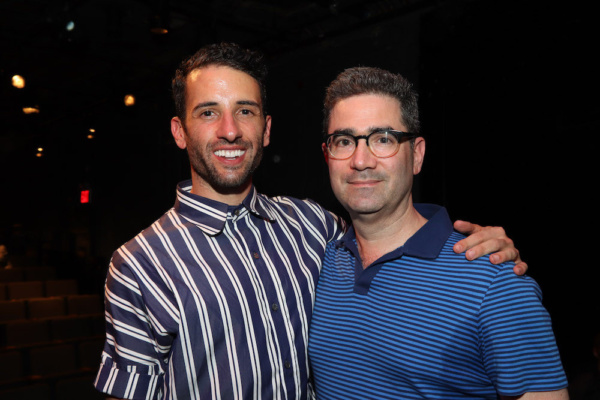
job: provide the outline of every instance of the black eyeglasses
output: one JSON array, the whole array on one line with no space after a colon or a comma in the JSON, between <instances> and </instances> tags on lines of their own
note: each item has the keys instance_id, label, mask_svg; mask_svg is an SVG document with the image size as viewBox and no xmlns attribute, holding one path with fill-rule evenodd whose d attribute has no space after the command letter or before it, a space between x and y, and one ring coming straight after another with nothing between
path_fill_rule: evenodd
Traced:
<instances>
[{"instance_id":1,"label":"black eyeglasses","mask_svg":"<svg viewBox=\"0 0 600 400\"><path fill-rule=\"evenodd\" d=\"M327 135L325 139L326 147L332 159L344 160L352 157L358 145L358 140L365 139L367 145L372 154L380 158L386 158L391 157L398 152L401 142L405 139L411 139L416 137L417 135L413 133L391 130L383 130L373 132L368 135L363 135L355 136L345 133L335 133Z\"/></svg>"}]
</instances>

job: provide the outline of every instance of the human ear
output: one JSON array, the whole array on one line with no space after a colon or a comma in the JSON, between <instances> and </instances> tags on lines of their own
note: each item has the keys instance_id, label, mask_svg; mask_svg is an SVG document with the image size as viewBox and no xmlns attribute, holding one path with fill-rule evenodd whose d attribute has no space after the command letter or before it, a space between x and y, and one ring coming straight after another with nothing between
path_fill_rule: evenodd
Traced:
<instances>
[{"instance_id":1,"label":"human ear","mask_svg":"<svg viewBox=\"0 0 600 400\"><path fill-rule=\"evenodd\" d=\"M184 149L187 147L186 139L185 130L181 121L178 116L171 119L171 131L176 143L179 148Z\"/></svg>"},{"instance_id":2,"label":"human ear","mask_svg":"<svg viewBox=\"0 0 600 400\"><path fill-rule=\"evenodd\" d=\"M413 147L413 174L416 175L420 173L423 164L425 152L425 139L422 137L416 137Z\"/></svg>"},{"instance_id":3,"label":"human ear","mask_svg":"<svg viewBox=\"0 0 600 400\"><path fill-rule=\"evenodd\" d=\"M271 122L272 121L271 116L267 115L265 119L265 128L263 136L263 147L264 147L268 146L270 142L270 138Z\"/></svg>"},{"instance_id":4,"label":"human ear","mask_svg":"<svg viewBox=\"0 0 600 400\"><path fill-rule=\"evenodd\" d=\"M329 164L329 155L326 144L324 143L322 143L322 149L325 160L326 163Z\"/></svg>"}]
</instances>

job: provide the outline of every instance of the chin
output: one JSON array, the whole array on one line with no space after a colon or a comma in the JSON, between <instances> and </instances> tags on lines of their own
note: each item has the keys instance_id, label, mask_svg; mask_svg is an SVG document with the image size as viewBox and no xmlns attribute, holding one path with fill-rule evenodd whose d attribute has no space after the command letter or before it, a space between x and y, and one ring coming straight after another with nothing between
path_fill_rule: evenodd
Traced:
<instances>
[{"instance_id":1,"label":"chin","mask_svg":"<svg viewBox=\"0 0 600 400\"><path fill-rule=\"evenodd\" d=\"M373 214L381 210L381 206L374 204L369 204L361 203L357 204L355 203L353 204L347 204L343 207L350 213L367 215L368 214Z\"/></svg>"}]
</instances>

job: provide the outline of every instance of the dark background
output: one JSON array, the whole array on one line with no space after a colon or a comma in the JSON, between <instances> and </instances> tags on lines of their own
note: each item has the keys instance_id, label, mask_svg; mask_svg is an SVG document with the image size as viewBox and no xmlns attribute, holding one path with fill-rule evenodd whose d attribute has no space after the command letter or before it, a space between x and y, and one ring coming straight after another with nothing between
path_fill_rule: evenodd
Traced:
<instances>
[{"instance_id":1,"label":"dark background","mask_svg":"<svg viewBox=\"0 0 600 400\"><path fill-rule=\"evenodd\" d=\"M322 98L325 86L344 68L359 65L377 66L399 72L414 82L420 94L423 131L428 143L425 166L415 185L416 201L444 204L453 218L506 227L544 292L544 303L551 313L563 361L571 378L592 364L591 339L600 329L600 307L595 249L597 164L600 105L598 94L598 21L589 6L575 2L507 1L212 1L1 1L0 5L0 243L6 243L16 265L56 265L64 276L78 276L89 291L100 291L111 252L156 219L174 203L176 182L190 177L186 155L174 145L168 124L173 113L169 82L178 63L206 43L229 40L265 52L270 68L268 109L273 118L272 142L254 179L262 193L310 197L343 214L332 195L320 151ZM153 35L149 29L160 18L169 26L168 35ZM19 91L9 84L13 74L24 75L28 86ZM127 109L122 102L126 92L136 95L137 105ZM32 104L39 106L40 114L23 115L21 107ZM91 203L79 204L81 189L91 190ZM63 29L71 19L76 23L73 32ZM94 139L87 139L89 127L97 130ZM44 147L43 157L36 157L37 147Z\"/></svg>"}]
</instances>

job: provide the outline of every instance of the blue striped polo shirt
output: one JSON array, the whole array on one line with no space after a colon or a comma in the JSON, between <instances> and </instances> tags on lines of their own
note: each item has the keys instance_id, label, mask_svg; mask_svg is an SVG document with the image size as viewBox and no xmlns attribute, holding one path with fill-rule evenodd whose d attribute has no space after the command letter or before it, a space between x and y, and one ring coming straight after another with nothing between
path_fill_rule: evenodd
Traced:
<instances>
[{"instance_id":1,"label":"blue striped polo shirt","mask_svg":"<svg viewBox=\"0 0 600 400\"><path fill-rule=\"evenodd\" d=\"M403 245L363 270L352 227L341 240L328 245L318 287L310 334L309 353L315 379L317 399L497 399L497 393L510 396L532 391L549 391L565 388L567 384L548 314L541 302L541 290L531 277L514 275L512 262L493 266L486 256L469 263L462 254L455 254L451 247L464 236L455 232L445 209L431 205L416 205L417 210L429 221Z\"/></svg>"},{"instance_id":2,"label":"blue striped polo shirt","mask_svg":"<svg viewBox=\"0 0 600 400\"><path fill-rule=\"evenodd\" d=\"M242 204L234 207L191 194L191 180L178 185L176 205L152 225L116 251L111 259L105 289L106 341L95 385L97 389L114 397L143 399L305 399L309 394L309 374L307 354L308 330L314 304L315 288L327 242L340 238L344 228L342 222L314 202L286 197L271 198L257 193L254 187Z\"/></svg>"}]
</instances>

